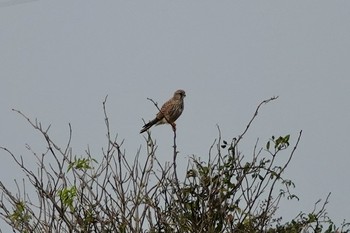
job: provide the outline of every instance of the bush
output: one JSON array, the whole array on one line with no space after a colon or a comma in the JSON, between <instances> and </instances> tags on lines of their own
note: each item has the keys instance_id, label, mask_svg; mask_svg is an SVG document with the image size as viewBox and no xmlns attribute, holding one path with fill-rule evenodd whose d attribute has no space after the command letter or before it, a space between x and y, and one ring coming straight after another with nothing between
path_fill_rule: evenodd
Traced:
<instances>
[{"instance_id":1,"label":"bush","mask_svg":"<svg viewBox=\"0 0 350 233\"><path fill-rule=\"evenodd\" d=\"M157 160L155 143L149 132L146 136L147 152L144 163L139 160L141 152L137 153L133 162L127 159L123 150L123 141L118 141L117 137L112 138L106 108L106 98L103 104L108 145L104 150L102 161L97 161L87 149L85 156L74 156L70 145L72 133L70 124L68 145L61 147L52 140L48 132L38 121L34 122L18 110L14 110L26 119L32 127L43 135L48 149L39 156L36 152L32 152L37 161L37 172L30 170L21 157L16 156L8 148L0 147L7 152L27 177L25 184L31 185L37 193L33 201L33 193L26 193L25 185L21 187L16 183L18 191L15 195L0 181L0 188L3 193L0 203L0 213L4 221L13 228L13 232L236 232L266 232L270 233L319 232L350 232L348 222L337 228L328 217L325 210L328 199L318 208L307 214L302 212L289 222L282 222L282 217L276 216L276 210L281 199L299 199L292 191L295 183L284 177L284 173L295 153L302 135L302 130L296 137L291 147L291 135L273 136L261 147L258 139L255 145L252 156L245 156L239 148L244 136L257 116L261 106L278 98L274 97L260 103L243 133L229 141L222 140L220 128L218 127L219 136L210 148L208 159L204 160L194 156L190 158L184 180L179 181L176 158L177 154L176 133L174 131L173 157L172 161L163 165ZM278 157L286 158L283 163Z\"/></svg>"}]
</instances>

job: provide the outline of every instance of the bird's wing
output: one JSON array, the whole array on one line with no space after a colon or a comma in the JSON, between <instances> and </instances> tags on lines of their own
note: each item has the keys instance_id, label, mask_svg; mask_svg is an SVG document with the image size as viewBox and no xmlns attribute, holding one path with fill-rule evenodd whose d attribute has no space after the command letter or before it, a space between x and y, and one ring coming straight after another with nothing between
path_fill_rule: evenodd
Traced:
<instances>
[{"instance_id":1,"label":"bird's wing","mask_svg":"<svg viewBox=\"0 0 350 233\"><path fill-rule=\"evenodd\" d=\"M158 113L156 117L158 119L162 119L166 116L168 116L170 111L171 111L173 103L172 99L169 100L163 104L163 105Z\"/></svg>"}]
</instances>

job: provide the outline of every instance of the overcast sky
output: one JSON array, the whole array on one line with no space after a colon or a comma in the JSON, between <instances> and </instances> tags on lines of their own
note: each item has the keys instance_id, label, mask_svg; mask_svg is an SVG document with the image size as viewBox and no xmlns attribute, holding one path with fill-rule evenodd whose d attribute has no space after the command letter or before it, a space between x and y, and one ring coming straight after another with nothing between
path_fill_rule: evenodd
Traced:
<instances>
[{"instance_id":1,"label":"overcast sky","mask_svg":"<svg viewBox=\"0 0 350 233\"><path fill-rule=\"evenodd\" d=\"M68 122L73 126L73 151L81 156L88 145L99 160L102 146L106 145L102 101L108 93L107 107L113 133L125 140L124 147L128 156L133 157L140 146L145 151L144 139L139 133L143 118L150 120L157 111L147 97L161 103L170 98L176 89L184 89L187 94L184 113L178 121L178 135L179 163L185 164L189 156L194 154L206 160L210 146L217 135L216 123L221 127L223 138L229 141L242 132L260 101L273 96L279 96L278 100L263 107L261 112L244 142L244 155L249 156L258 137L262 147L271 136L291 134L291 142L295 143L299 131L303 130L302 140L286 175L296 183L295 192L301 200L282 204L280 212L288 221L301 211L311 211L315 202L332 192L328 209L329 216L338 224L345 219L350 220L349 150L350 112L350 29L350 1L344 1L168 1L120 1L116 0L94 1L90 0L30 1L0 0L0 144L34 162L32 155L24 148L27 142L34 150L43 151L43 138L10 109L19 109L32 119L38 118L45 125L51 124L51 137L63 146L68 137ZM157 157L171 161L172 132L168 125L152 129L152 133L159 146ZM16 191L13 179L23 177L5 151L1 151L0 178ZM6 229L1 221L0 228Z\"/></svg>"}]
</instances>

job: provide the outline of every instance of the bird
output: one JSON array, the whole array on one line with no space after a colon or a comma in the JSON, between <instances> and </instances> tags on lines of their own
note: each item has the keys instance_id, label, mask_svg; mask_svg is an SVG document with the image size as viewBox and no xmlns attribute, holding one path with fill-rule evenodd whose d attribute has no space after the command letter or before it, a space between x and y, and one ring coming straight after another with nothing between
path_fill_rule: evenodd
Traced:
<instances>
[{"instance_id":1,"label":"bird","mask_svg":"<svg viewBox=\"0 0 350 233\"><path fill-rule=\"evenodd\" d=\"M179 118L182 113L184 109L184 99L186 96L186 94L184 90L178 89L180 90L175 91L173 97L163 104L160 110L157 114L155 118L144 125L141 130L140 133L141 134L149 129L154 125L159 125L168 123L172 126L174 133L176 130L176 126L175 121Z\"/></svg>"}]
</instances>

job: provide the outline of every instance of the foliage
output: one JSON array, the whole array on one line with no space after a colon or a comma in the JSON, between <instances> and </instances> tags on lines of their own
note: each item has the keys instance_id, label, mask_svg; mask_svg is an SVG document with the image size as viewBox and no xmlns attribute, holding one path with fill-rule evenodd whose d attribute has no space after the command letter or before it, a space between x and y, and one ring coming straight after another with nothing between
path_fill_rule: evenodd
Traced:
<instances>
[{"instance_id":1,"label":"foliage","mask_svg":"<svg viewBox=\"0 0 350 233\"><path fill-rule=\"evenodd\" d=\"M37 161L37 172L32 171L21 157L14 155L9 149L2 147L13 159L27 178L21 188L16 181L18 193L14 194L0 181L0 189L3 193L0 202L0 215L5 222L12 227L14 232L168 232L216 232L253 233L257 232L276 233L313 232L333 233L338 232L350 232L350 225L344 222L339 228L328 217L325 209L329 197L323 202L316 202L314 210L309 213L301 213L292 220L285 222L275 214L281 199L298 200L298 196L292 193L294 182L283 176L297 148L303 132L294 137L290 135L273 136L261 145L256 141L252 154L245 154L239 149L242 141L262 105L277 98L273 97L260 103L244 131L239 135L228 141L221 138L221 131L218 126L219 137L211 146L208 156L191 156L188 167L182 181L178 180L176 132L174 131L173 160L163 165L158 160L156 154L157 146L149 132L145 138L148 153L142 158L146 161L140 162L141 150L138 151L133 161L128 160L123 149L123 141L119 142L117 137L112 138L106 108L106 99L103 103L107 135L107 146L102 152L104 157L98 162L87 149L86 155L78 157L74 155L70 144L72 132L70 124L68 144L63 147L56 144L49 135L49 126L45 131L38 121L33 122L19 111L14 110L24 117L34 129L40 132L46 142L47 149L40 156L28 147ZM36 193L26 193L25 184L32 186Z\"/></svg>"}]
</instances>

